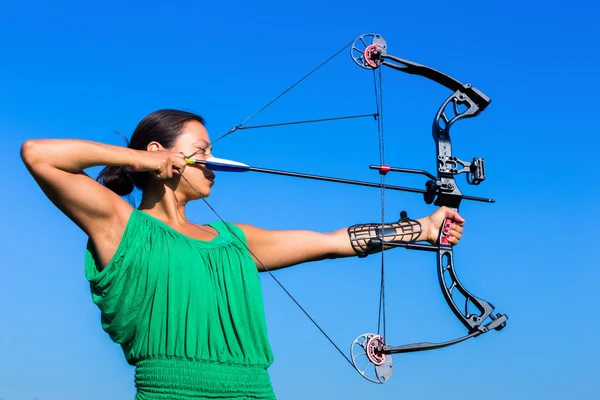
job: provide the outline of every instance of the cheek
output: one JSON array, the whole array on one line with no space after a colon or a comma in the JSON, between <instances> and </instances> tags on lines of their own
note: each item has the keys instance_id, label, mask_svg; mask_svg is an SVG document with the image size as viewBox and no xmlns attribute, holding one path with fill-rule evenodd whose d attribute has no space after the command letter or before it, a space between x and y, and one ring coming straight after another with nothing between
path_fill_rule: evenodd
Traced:
<instances>
[{"instance_id":1,"label":"cheek","mask_svg":"<svg viewBox=\"0 0 600 400\"><path fill-rule=\"evenodd\" d=\"M189 166L185 169L184 174L188 179L192 179L193 181L197 182L201 181L205 179L205 173L202 169L197 166Z\"/></svg>"}]
</instances>

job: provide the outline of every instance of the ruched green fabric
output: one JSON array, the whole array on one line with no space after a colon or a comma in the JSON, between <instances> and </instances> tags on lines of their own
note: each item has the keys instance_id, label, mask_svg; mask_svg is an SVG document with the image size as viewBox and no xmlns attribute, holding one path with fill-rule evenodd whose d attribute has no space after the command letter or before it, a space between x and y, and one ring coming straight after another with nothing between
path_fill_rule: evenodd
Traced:
<instances>
[{"instance_id":1,"label":"ruched green fabric","mask_svg":"<svg viewBox=\"0 0 600 400\"><path fill-rule=\"evenodd\" d=\"M127 362L135 367L136 400L170 399L174 400L203 399L275 399L267 370L273 361L272 351L268 340L261 286L257 269L245 245L247 241L242 231L234 225L217 222L210 224L219 234L211 241L201 241L186 236L146 213L137 209L132 212L117 250L109 264L102 270L92 244L88 241L85 262L85 274L90 283L92 299L100 310L102 327L115 343L121 345Z\"/></svg>"}]
</instances>

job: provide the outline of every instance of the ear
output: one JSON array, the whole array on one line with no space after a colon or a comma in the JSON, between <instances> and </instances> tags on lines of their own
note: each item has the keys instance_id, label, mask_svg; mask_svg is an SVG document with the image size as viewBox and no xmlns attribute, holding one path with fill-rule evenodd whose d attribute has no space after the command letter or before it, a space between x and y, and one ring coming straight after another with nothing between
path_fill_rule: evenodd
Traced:
<instances>
[{"instance_id":1,"label":"ear","mask_svg":"<svg viewBox=\"0 0 600 400\"><path fill-rule=\"evenodd\" d=\"M156 151L165 150L163 146L158 142L154 141L151 141L147 146L147 151Z\"/></svg>"}]
</instances>

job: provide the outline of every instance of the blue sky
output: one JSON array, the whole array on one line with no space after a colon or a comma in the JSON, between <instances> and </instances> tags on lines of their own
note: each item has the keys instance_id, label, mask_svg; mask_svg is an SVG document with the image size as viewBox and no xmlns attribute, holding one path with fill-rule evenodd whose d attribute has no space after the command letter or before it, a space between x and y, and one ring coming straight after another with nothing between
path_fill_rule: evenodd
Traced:
<instances>
[{"instance_id":1,"label":"blue sky","mask_svg":"<svg viewBox=\"0 0 600 400\"><path fill-rule=\"evenodd\" d=\"M467 288L510 316L506 329L439 351L394 356L395 374L384 386L365 382L336 352L268 276L262 276L269 333L275 356L271 377L279 399L460 398L473 394L492 399L590 399L600 397L597 290L600 273L596 252L599 190L595 183L599 144L597 118L598 6L591 2L425 2L420 5L397 2L214 2L105 2L101 5L62 1L7 3L0 12L0 126L5 167L2 196L0 307L0 400L128 399L134 395L133 369L103 331L82 270L86 236L46 200L19 160L19 147L27 138L66 137L122 144L114 130L130 135L140 118L158 108L181 108L203 114L213 139L239 123L341 47L363 33L378 32L387 40L389 53L436 68L473 85L493 99L489 108L477 118L458 123L453 130L454 155L469 160L476 156L486 159L487 181L472 188L460 176L459 184L466 194L496 198L495 205L464 202L460 212L467 220L464 238L454 252L457 272ZM311 229L325 232L356 223L379 221L379 190L247 173L220 175L209 202L225 219L275 229ZM379 177L367 166L378 162L376 123L362 120L237 132L214 146L216 155L258 166L376 181ZM345 352L358 334L376 330L379 256L362 259L330 260L278 271L277 276ZM396 249L385 254L389 344L446 340L463 334L463 328L443 301L435 275L435 256ZM430 131L432 115L450 92L427 80L386 69L384 73L386 160L390 165L435 170L435 151ZM372 75L354 65L346 51L255 119L256 124L373 112ZM387 193L385 214L392 220L404 209L416 218L434 211L417 194ZM212 222L216 217L201 203L191 205L187 215L197 223ZM387 183L423 187L422 178L390 174Z\"/></svg>"}]
</instances>

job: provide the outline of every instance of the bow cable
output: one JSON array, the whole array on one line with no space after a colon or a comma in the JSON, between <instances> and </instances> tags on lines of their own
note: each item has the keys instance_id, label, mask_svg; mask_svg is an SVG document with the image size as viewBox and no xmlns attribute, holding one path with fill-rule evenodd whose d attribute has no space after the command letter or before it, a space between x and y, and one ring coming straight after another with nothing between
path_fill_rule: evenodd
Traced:
<instances>
[{"instance_id":1,"label":"bow cable","mask_svg":"<svg viewBox=\"0 0 600 400\"><path fill-rule=\"evenodd\" d=\"M232 128L227 132L212 142L211 144L213 144L225 137L236 131L241 129L244 125L278 100L286 94L292 89L298 85L341 53L353 44L354 41L352 41L346 45L331 56L308 73L286 89L276 97L254 113L241 123L237 125Z\"/></svg>"},{"instance_id":2,"label":"bow cable","mask_svg":"<svg viewBox=\"0 0 600 400\"><path fill-rule=\"evenodd\" d=\"M333 121L349 119L353 119L369 117L377 118L379 116L378 112L373 114L365 114L345 116L337 117L323 118L310 120L306 120L287 122L260 125L244 126L240 126L236 127L236 130L243 130L265 128L276 127L290 125L294 125L312 123Z\"/></svg>"},{"instance_id":3,"label":"bow cable","mask_svg":"<svg viewBox=\"0 0 600 400\"><path fill-rule=\"evenodd\" d=\"M380 179L381 193L380 198L382 233L380 240L381 244L381 273L378 316L378 326L377 331L380 336L382 335L385 342L386 334L386 322L385 299L385 250L383 232L383 227L385 223L385 180L386 174L385 170L380 169ZM377 121L378 139L380 163L381 167L385 165L385 148L383 116L382 71L381 67L373 71L373 77L376 105L376 111L379 115Z\"/></svg>"}]
</instances>

